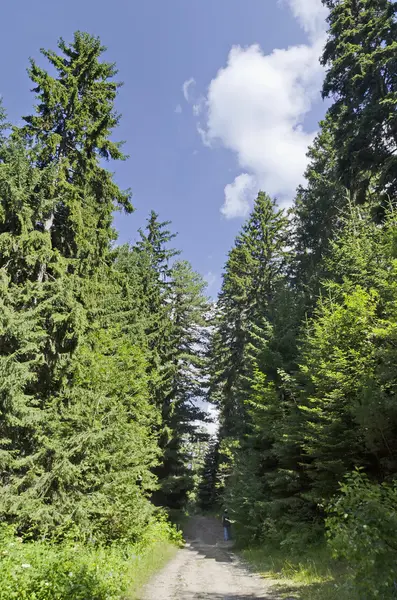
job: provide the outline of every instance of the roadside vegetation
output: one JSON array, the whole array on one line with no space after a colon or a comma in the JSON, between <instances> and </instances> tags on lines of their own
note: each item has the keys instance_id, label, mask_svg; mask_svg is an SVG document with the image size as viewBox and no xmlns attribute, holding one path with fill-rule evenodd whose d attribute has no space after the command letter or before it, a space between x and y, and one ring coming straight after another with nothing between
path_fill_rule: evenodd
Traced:
<instances>
[{"instance_id":1,"label":"roadside vegetation","mask_svg":"<svg viewBox=\"0 0 397 600\"><path fill-rule=\"evenodd\" d=\"M172 557L181 541L180 536L165 522L154 522L136 544L119 544L109 547L95 545L65 539L61 542L27 541L16 535L11 528L4 526L0 529L0 577L1 583L0 600L58 600L62 598L70 600L139 600L138 592L154 573L158 570Z\"/></svg>"},{"instance_id":2,"label":"roadside vegetation","mask_svg":"<svg viewBox=\"0 0 397 600\"><path fill-rule=\"evenodd\" d=\"M397 470L397 93L397 3L390 0L322 0L329 10L326 39L321 61L326 71L322 94L329 100L329 109L309 150L305 184L299 187L292 207L288 212L261 191L228 256L216 309L214 330L211 338L209 399L219 408L219 433L208 446L199 498L204 510L217 504L228 508L240 546L251 548L249 556L266 570L277 570L306 583L300 593L303 598L391 599L397 595L397 524L395 518Z\"/></svg>"}]
</instances>

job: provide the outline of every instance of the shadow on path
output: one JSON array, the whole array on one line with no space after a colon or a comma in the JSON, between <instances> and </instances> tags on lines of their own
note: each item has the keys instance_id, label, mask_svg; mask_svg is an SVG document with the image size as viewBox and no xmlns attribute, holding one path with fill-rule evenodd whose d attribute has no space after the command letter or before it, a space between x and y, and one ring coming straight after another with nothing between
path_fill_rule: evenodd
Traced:
<instances>
[{"instance_id":1,"label":"shadow on path","mask_svg":"<svg viewBox=\"0 0 397 600\"><path fill-rule=\"evenodd\" d=\"M223 543L223 530L221 524L217 519L207 517L197 516L191 518L184 528L184 535L190 549L196 552L205 558L212 559L217 562L228 563L235 562L230 553L233 547L231 542Z\"/></svg>"},{"instance_id":2,"label":"shadow on path","mask_svg":"<svg viewBox=\"0 0 397 600\"><path fill-rule=\"evenodd\" d=\"M193 593L190 595L184 595L182 600L270 600L270 596L260 596L253 594L248 595L232 594L226 594L228 595L221 594L217 594L207 593L199 594Z\"/></svg>"},{"instance_id":3,"label":"shadow on path","mask_svg":"<svg viewBox=\"0 0 397 600\"><path fill-rule=\"evenodd\" d=\"M217 562L226 563L233 563L234 561L229 552L225 550L220 547L203 544L200 542L195 541L191 541L188 547L191 550L196 552L204 558L208 559L212 559Z\"/></svg>"},{"instance_id":4,"label":"shadow on path","mask_svg":"<svg viewBox=\"0 0 397 600\"><path fill-rule=\"evenodd\" d=\"M257 578L258 574L253 570L251 566L239 560L233 555L233 542L224 543L223 538L223 529L220 522L217 519L209 517L197 516L191 518L184 530L184 535L187 542L187 549L196 553L204 559L212 559L219 563L233 564L233 569L243 571L245 577L253 578ZM257 595L253 594L244 595L234 594L225 595L214 593L203 592L199 596L196 594L191 594L191 600L269 600L270 596ZM278 598L280 593L287 600L297 600L300 596L298 587L280 583L273 588L272 598ZM189 595L185 598L190 600Z\"/></svg>"},{"instance_id":5,"label":"shadow on path","mask_svg":"<svg viewBox=\"0 0 397 600\"><path fill-rule=\"evenodd\" d=\"M279 600L280 596L275 587L279 582L272 580L265 580L248 568L233 552L233 543L224 543L223 538L223 529L219 520L210 517L194 516L184 526L184 536L187 543L185 547L178 552L174 560L147 585L143 596L144 600ZM287 595L288 600L297 600L297 596Z\"/></svg>"}]
</instances>

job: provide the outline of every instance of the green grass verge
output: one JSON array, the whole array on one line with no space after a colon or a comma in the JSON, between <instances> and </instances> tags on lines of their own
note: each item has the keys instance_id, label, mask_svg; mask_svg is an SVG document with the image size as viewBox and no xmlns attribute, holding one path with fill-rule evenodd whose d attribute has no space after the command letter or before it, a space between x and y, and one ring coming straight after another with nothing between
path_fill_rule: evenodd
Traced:
<instances>
[{"instance_id":1,"label":"green grass verge","mask_svg":"<svg viewBox=\"0 0 397 600\"><path fill-rule=\"evenodd\" d=\"M277 590L281 598L293 598L297 600L360 600L348 584L346 564L332 559L330 552L324 544L296 554L270 547L252 548L241 551L242 557L258 572L264 577L279 580Z\"/></svg>"},{"instance_id":2,"label":"green grass verge","mask_svg":"<svg viewBox=\"0 0 397 600\"><path fill-rule=\"evenodd\" d=\"M129 576L130 584L127 596L127 600L141 600L142 587L147 583L154 574L162 569L173 557L177 551L177 547L167 541L159 542L142 555L137 560L133 562L129 571Z\"/></svg>"}]
</instances>

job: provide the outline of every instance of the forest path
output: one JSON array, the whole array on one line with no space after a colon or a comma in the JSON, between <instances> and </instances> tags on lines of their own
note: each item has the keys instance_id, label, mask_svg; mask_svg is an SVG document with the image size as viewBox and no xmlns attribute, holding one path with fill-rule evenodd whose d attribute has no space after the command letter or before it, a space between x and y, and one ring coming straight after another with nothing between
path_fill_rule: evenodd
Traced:
<instances>
[{"instance_id":1,"label":"forest path","mask_svg":"<svg viewBox=\"0 0 397 600\"><path fill-rule=\"evenodd\" d=\"M263 579L249 571L244 565L231 551L230 547L222 541L222 527L216 519L198 516L191 519L185 528L185 537L187 541L185 548L179 550L175 558L147 585L142 594L141 600L277 600L278 596L272 589L277 582Z\"/></svg>"}]
</instances>

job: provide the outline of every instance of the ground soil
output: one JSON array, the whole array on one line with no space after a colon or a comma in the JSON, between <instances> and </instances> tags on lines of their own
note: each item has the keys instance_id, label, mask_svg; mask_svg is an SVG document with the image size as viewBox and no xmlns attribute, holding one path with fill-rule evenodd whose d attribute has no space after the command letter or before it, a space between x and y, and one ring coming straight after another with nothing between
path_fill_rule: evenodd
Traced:
<instances>
[{"instance_id":1,"label":"ground soil","mask_svg":"<svg viewBox=\"0 0 397 600\"><path fill-rule=\"evenodd\" d=\"M251 572L248 568L233 552L231 543L223 543L222 538L222 528L218 520L199 516L189 520L185 527L186 546L178 551L176 556L146 587L142 593L141 600L279 600L274 588L277 582L265 579Z\"/></svg>"}]
</instances>

